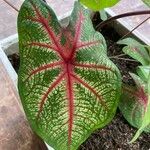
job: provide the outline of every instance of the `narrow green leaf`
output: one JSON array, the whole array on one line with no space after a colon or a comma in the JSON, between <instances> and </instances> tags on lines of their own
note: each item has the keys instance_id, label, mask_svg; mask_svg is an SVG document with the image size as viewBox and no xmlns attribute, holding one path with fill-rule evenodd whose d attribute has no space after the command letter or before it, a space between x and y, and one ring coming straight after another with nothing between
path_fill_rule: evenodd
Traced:
<instances>
[{"instance_id":1,"label":"narrow green leaf","mask_svg":"<svg viewBox=\"0 0 150 150\"><path fill-rule=\"evenodd\" d=\"M121 80L119 71L115 65L110 60L107 56L106 43L102 35L94 30L90 17L89 11L85 9L80 3L76 2L71 16L69 25L65 28L60 25L56 16L51 8L41 0L25 0L19 12L18 21L19 44L20 64L18 83L19 92L26 115L33 129L39 136L56 150L74 150L78 149L79 145L85 141L93 131L106 125L113 117L117 107L121 89Z\"/></svg>"},{"instance_id":2,"label":"narrow green leaf","mask_svg":"<svg viewBox=\"0 0 150 150\"><path fill-rule=\"evenodd\" d=\"M115 4L119 2L119 0L80 0L80 2L89 8L95 11L98 11L108 7L114 6Z\"/></svg>"}]
</instances>

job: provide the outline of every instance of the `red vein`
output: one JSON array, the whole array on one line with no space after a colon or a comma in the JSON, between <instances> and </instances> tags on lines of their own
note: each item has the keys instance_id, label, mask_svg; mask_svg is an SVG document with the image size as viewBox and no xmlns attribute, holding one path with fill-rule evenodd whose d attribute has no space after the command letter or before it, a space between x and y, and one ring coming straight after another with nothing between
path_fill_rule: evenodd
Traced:
<instances>
[{"instance_id":1,"label":"red vein","mask_svg":"<svg viewBox=\"0 0 150 150\"><path fill-rule=\"evenodd\" d=\"M67 63L67 72L66 76L67 80L67 93L68 101L69 115L68 130L68 149L70 149L70 147L72 140L71 142L72 136L73 121L74 107L74 102L73 89L73 85L71 77L71 72L72 72L71 68L72 70L71 65L70 67Z\"/></svg>"},{"instance_id":2,"label":"red vein","mask_svg":"<svg viewBox=\"0 0 150 150\"><path fill-rule=\"evenodd\" d=\"M112 71L112 69L102 65L89 64L85 64L73 63L74 66L84 68L89 68L94 69L92 68L97 69L108 70Z\"/></svg>"},{"instance_id":3,"label":"red vein","mask_svg":"<svg viewBox=\"0 0 150 150\"><path fill-rule=\"evenodd\" d=\"M137 94L137 98L142 105L144 105L144 109L145 111L148 103L148 97L145 92L143 87L140 87L136 93Z\"/></svg>"},{"instance_id":4,"label":"red vein","mask_svg":"<svg viewBox=\"0 0 150 150\"><path fill-rule=\"evenodd\" d=\"M28 43L27 45L36 46L44 47L47 48L52 49L56 51L58 51L58 49L56 47L52 46L49 44L37 42L30 42L32 43Z\"/></svg>"},{"instance_id":5,"label":"red vein","mask_svg":"<svg viewBox=\"0 0 150 150\"><path fill-rule=\"evenodd\" d=\"M27 45L35 46L38 46L51 49L59 53L59 54L63 59L64 55L61 53L60 52L57 48L52 45L38 42L32 42Z\"/></svg>"},{"instance_id":6,"label":"red vein","mask_svg":"<svg viewBox=\"0 0 150 150\"><path fill-rule=\"evenodd\" d=\"M42 99L39 104L40 106L39 107L38 116L37 114L37 119L38 119L43 109L43 107L45 103L45 101L46 101L49 94L57 85L61 83L62 80L66 73L62 73L51 85L48 89L46 93L43 95Z\"/></svg>"},{"instance_id":7,"label":"red vein","mask_svg":"<svg viewBox=\"0 0 150 150\"><path fill-rule=\"evenodd\" d=\"M36 74L44 70L58 66L64 63L60 61L58 62L56 62L44 65L39 67L31 72L29 76L26 80L28 80L31 76Z\"/></svg>"},{"instance_id":8,"label":"red vein","mask_svg":"<svg viewBox=\"0 0 150 150\"><path fill-rule=\"evenodd\" d=\"M127 92L129 94L136 98L139 102L140 104L144 105L144 109L145 111L147 106L148 100L148 99L143 87L141 87L138 89L136 90L138 91L135 91L131 89L127 88L124 86L123 85L123 90Z\"/></svg>"},{"instance_id":9,"label":"red vein","mask_svg":"<svg viewBox=\"0 0 150 150\"><path fill-rule=\"evenodd\" d=\"M81 29L82 25L83 15L81 11L80 14L79 19L76 26L75 36L74 41L74 42L71 55L70 56L71 60L73 58L76 50L79 39L81 35Z\"/></svg>"},{"instance_id":10,"label":"red vein","mask_svg":"<svg viewBox=\"0 0 150 150\"><path fill-rule=\"evenodd\" d=\"M82 80L80 78L73 74L70 75L78 82L91 91L99 100L101 104L105 109L106 110L108 110L108 108L106 104L102 99L103 99L103 97L97 93L94 89Z\"/></svg>"},{"instance_id":11,"label":"red vein","mask_svg":"<svg viewBox=\"0 0 150 150\"><path fill-rule=\"evenodd\" d=\"M100 44L101 41L99 39L98 41L86 42L81 43L77 45L76 49L84 48L85 47L89 47L93 45Z\"/></svg>"},{"instance_id":12,"label":"red vein","mask_svg":"<svg viewBox=\"0 0 150 150\"><path fill-rule=\"evenodd\" d=\"M32 2L33 1L30 1L35 11L38 18L37 20L36 18L36 22L39 18L39 23L41 23L47 32L49 36L50 40L54 41L53 42L56 46L59 52L59 54L60 52L63 57L62 58L64 59L63 53L61 51L61 46L58 42L58 40L55 34L52 30L50 26L49 25L48 20L44 17L42 16L40 12L37 8Z\"/></svg>"}]
</instances>

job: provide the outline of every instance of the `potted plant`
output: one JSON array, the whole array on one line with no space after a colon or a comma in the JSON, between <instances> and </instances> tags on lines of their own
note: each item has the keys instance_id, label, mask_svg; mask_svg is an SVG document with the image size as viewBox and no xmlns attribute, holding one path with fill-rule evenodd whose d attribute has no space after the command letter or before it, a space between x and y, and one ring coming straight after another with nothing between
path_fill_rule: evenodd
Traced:
<instances>
[{"instance_id":1,"label":"potted plant","mask_svg":"<svg viewBox=\"0 0 150 150\"><path fill-rule=\"evenodd\" d=\"M149 77L149 52L146 51L148 47L137 42L130 39L119 41L118 44L127 44L123 51L135 59L144 61L146 59L148 62L144 63L140 61L144 66L138 73L141 78L143 88L139 91L137 87L131 91L128 85L122 86L120 71L114 63L107 57L107 47L104 37L99 33L94 30L90 17L90 11L86 9L78 2L76 2L70 20L69 25L65 28L60 25L58 20L52 9L44 2L40 0L26 0L21 7L18 18L19 49L20 60L19 79L18 81L20 97L26 114L32 128L43 140L57 150L68 149L76 149L88 138L91 133L97 129L102 128L111 121L114 116L118 106L127 120L135 127L139 128L139 129L132 142L136 139L143 130L149 132ZM132 107L130 110L131 102L126 100L126 97L130 97L132 93ZM92 6L91 8L98 9L94 5L87 2L87 6ZM135 112L134 121L130 119L133 112L133 108ZM139 82L136 75L132 75L136 82ZM142 93L137 97L137 91ZM134 107L136 102L138 103L136 109ZM140 113L137 111L141 108ZM136 52L132 50L136 48ZM117 2L116 0L113 4Z\"/></svg>"}]
</instances>

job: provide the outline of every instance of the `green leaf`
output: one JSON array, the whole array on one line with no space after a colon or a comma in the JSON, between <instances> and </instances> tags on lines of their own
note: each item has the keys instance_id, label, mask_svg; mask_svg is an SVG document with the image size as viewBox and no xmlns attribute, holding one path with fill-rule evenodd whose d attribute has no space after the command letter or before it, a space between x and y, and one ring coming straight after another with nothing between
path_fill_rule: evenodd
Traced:
<instances>
[{"instance_id":1,"label":"green leaf","mask_svg":"<svg viewBox=\"0 0 150 150\"><path fill-rule=\"evenodd\" d=\"M142 120L141 126L138 130L133 138L130 143L131 143L135 142L143 131L147 131L150 132L150 95L149 98L147 106L145 112L144 110L144 114Z\"/></svg>"},{"instance_id":2,"label":"green leaf","mask_svg":"<svg viewBox=\"0 0 150 150\"><path fill-rule=\"evenodd\" d=\"M129 73L131 77L132 77L136 84L139 89L140 87L144 86L145 82L141 79L143 78L141 78L137 75L133 73Z\"/></svg>"},{"instance_id":3,"label":"green leaf","mask_svg":"<svg viewBox=\"0 0 150 150\"><path fill-rule=\"evenodd\" d=\"M150 96L148 93L147 86L148 82L145 85L142 83L140 88L138 84L137 87L133 87L125 85L124 84L123 91L123 92L119 106L120 110L127 121L133 126L137 128L138 128L138 130L133 138L130 142L131 143L135 141L140 135L143 131L148 132L150 132ZM134 79L136 79L135 77L134 75Z\"/></svg>"},{"instance_id":4,"label":"green leaf","mask_svg":"<svg viewBox=\"0 0 150 150\"><path fill-rule=\"evenodd\" d=\"M143 65L149 65L150 63L150 58L149 53L148 53L146 48L144 47L146 46L141 44L135 40L131 38L128 38L121 40L116 43L123 45L128 45L123 48L123 52L133 58L139 62Z\"/></svg>"},{"instance_id":5,"label":"green leaf","mask_svg":"<svg viewBox=\"0 0 150 150\"><path fill-rule=\"evenodd\" d=\"M108 7L114 6L115 4L119 2L119 0L80 0L80 2L89 8L95 11L98 11Z\"/></svg>"},{"instance_id":6,"label":"green leaf","mask_svg":"<svg viewBox=\"0 0 150 150\"><path fill-rule=\"evenodd\" d=\"M149 7L150 7L150 0L141 0Z\"/></svg>"},{"instance_id":7,"label":"green leaf","mask_svg":"<svg viewBox=\"0 0 150 150\"><path fill-rule=\"evenodd\" d=\"M150 66L139 66L137 70L137 72L141 79L145 82L149 81L148 80L149 73L150 69Z\"/></svg>"},{"instance_id":8,"label":"green leaf","mask_svg":"<svg viewBox=\"0 0 150 150\"><path fill-rule=\"evenodd\" d=\"M150 56L150 46L146 46L146 47L148 50Z\"/></svg>"},{"instance_id":9,"label":"green leaf","mask_svg":"<svg viewBox=\"0 0 150 150\"><path fill-rule=\"evenodd\" d=\"M76 2L71 16L69 25L65 28L60 26L59 22L52 9L41 0L25 0L19 12L18 21L19 45L20 61L19 78L18 85L20 97L27 117L34 131L56 150L76 150L89 136L96 129L104 127L114 116L118 103L121 87L120 73L116 66L107 58L106 43L102 35L94 30L90 17L90 12L80 5L80 3Z\"/></svg>"},{"instance_id":10,"label":"green leaf","mask_svg":"<svg viewBox=\"0 0 150 150\"><path fill-rule=\"evenodd\" d=\"M142 132L145 130L147 131L147 129L149 133L150 131L150 69L149 71L149 76L147 82L148 82L147 85L147 90L148 88L147 93L148 93L147 98L147 103L145 107L144 108L144 113L143 113L141 126L138 130L133 138L130 143L131 143L135 142Z\"/></svg>"},{"instance_id":11,"label":"green leaf","mask_svg":"<svg viewBox=\"0 0 150 150\"><path fill-rule=\"evenodd\" d=\"M107 21L108 17L106 11L104 9L100 11L100 16L101 20L105 21L106 19Z\"/></svg>"},{"instance_id":12,"label":"green leaf","mask_svg":"<svg viewBox=\"0 0 150 150\"><path fill-rule=\"evenodd\" d=\"M149 101L150 103L150 70L149 68L149 72L148 81L148 89Z\"/></svg>"}]
</instances>

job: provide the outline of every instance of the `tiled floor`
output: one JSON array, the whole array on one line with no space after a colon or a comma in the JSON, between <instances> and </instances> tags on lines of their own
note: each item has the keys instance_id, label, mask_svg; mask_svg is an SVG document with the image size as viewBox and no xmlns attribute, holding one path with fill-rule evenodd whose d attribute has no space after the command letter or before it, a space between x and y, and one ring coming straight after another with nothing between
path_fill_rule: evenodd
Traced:
<instances>
[{"instance_id":1,"label":"tiled floor","mask_svg":"<svg viewBox=\"0 0 150 150\"><path fill-rule=\"evenodd\" d=\"M2 0L0 0L0 40L1 40L7 37L16 33L17 31L17 27L16 29L17 23L17 16L18 12L17 12L9 6ZM46 0L51 6L54 10L57 15L58 16L62 16L68 12L70 12L72 10L74 2L74 0ZM7 0L17 8L19 9L21 5L23 0Z\"/></svg>"},{"instance_id":2,"label":"tiled floor","mask_svg":"<svg viewBox=\"0 0 150 150\"><path fill-rule=\"evenodd\" d=\"M47 150L44 143L33 133L28 123L22 110L22 107L18 96L17 91L6 70L1 60L0 61L0 150L42 150Z\"/></svg>"},{"instance_id":3,"label":"tiled floor","mask_svg":"<svg viewBox=\"0 0 150 150\"><path fill-rule=\"evenodd\" d=\"M18 13L9 6L2 0L0 0L0 39L2 39L14 34L15 32L16 34L16 29L17 15ZM19 8L19 7L21 4L20 0L10 0L12 4L18 8Z\"/></svg>"},{"instance_id":4,"label":"tiled floor","mask_svg":"<svg viewBox=\"0 0 150 150\"><path fill-rule=\"evenodd\" d=\"M4 3L4 1L2 0L0 0L0 40L9 36L17 32L16 31L17 12ZM121 0L121 2L111 9L117 14L119 14L125 12L140 10L143 10L150 9L142 3L141 0L130 0L130 3L129 0ZM73 6L74 0L47 0L48 3L53 7L55 11L58 16L62 16L63 15L69 11L71 11ZM126 22L133 28L143 21L145 19L149 17L150 17L150 15L143 15L141 16L140 16L124 18L125 23ZM148 39L150 38L150 18L148 21L139 28L138 27L138 31ZM8 0L19 9L19 8L21 4L20 0ZM149 44L150 42L150 40L149 40Z\"/></svg>"}]
</instances>

